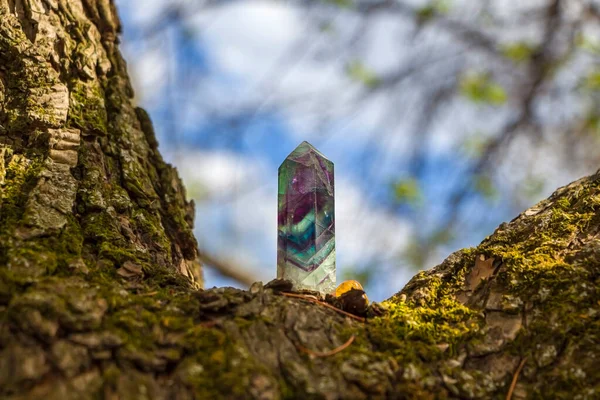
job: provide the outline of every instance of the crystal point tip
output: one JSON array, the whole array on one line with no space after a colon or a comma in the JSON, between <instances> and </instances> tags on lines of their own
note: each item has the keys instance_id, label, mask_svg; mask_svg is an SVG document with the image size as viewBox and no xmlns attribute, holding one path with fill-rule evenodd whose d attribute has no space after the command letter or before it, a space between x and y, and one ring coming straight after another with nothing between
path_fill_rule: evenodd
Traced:
<instances>
[{"instance_id":1,"label":"crystal point tip","mask_svg":"<svg viewBox=\"0 0 600 400\"><path fill-rule=\"evenodd\" d=\"M319 150L307 141L303 141L288 155L284 161L296 159L297 158L308 153L314 153L325 160L332 162L328 158L323 155Z\"/></svg>"}]
</instances>

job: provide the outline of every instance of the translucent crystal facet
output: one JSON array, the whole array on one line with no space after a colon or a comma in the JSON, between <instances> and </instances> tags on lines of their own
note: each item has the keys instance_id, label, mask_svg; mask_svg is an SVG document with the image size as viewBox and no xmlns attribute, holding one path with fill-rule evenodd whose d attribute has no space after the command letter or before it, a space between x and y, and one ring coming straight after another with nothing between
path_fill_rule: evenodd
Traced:
<instances>
[{"instance_id":1,"label":"translucent crystal facet","mask_svg":"<svg viewBox=\"0 0 600 400\"><path fill-rule=\"evenodd\" d=\"M307 142L303 142L288 156L279 168L278 213L278 278L291 280L297 289L304 288L329 293L335 291L335 230L334 207L334 164Z\"/></svg>"}]
</instances>

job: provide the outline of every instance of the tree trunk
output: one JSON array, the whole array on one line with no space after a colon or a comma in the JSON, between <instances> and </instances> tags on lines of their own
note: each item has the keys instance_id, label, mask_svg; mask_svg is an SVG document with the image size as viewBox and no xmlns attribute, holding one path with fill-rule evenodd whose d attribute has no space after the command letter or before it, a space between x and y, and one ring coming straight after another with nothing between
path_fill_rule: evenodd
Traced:
<instances>
[{"instance_id":1,"label":"tree trunk","mask_svg":"<svg viewBox=\"0 0 600 400\"><path fill-rule=\"evenodd\" d=\"M192 228L193 208L174 169L162 161L147 114L133 105L131 88L118 47L119 22L111 0L0 0L0 397L11 399L58 399L327 398L599 398L600 387L600 173L570 184L499 229L478 247L454 253L439 266L416 275L404 289L382 305L386 313L361 322L306 298L291 297L257 283L248 292L229 288L203 290Z\"/></svg>"}]
</instances>

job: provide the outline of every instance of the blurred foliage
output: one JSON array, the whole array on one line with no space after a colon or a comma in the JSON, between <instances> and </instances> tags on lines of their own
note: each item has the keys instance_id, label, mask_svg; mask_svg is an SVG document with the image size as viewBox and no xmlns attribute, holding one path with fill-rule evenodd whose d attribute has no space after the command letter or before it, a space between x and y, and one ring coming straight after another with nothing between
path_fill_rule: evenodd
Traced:
<instances>
[{"instance_id":1,"label":"blurred foliage","mask_svg":"<svg viewBox=\"0 0 600 400\"><path fill-rule=\"evenodd\" d=\"M461 148L465 155L471 158L477 158L481 156L489 142L489 138L486 137L482 132L476 132L468 137L463 141Z\"/></svg>"},{"instance_id":2,"label":"blurred foliage","mask_svg":"<svg viewBox=\"0 0 600 400\"><path fill-rule=\"evenodd\" d=\"M325 0L326 3L330 3L342 8L349 8L353 5L353 1L351 0Z\"/></svg>"},{"instance_id":3,"label":"blurred foliage","mask_svg":"<svg viewBox=\"0 0 600 400\"><path fill-rule=\"evenodd\" d=\"M473 177L473 183L474 189L486 199L486 200L491 201L497 200L499 197L499 193L493 181L489 176L480 174Z\"/></svg>"},{"instance_id":4,"label":"blurred foliage","mask_svg":"<svg viewBox=\"0 0 600 400\"><path fill-rule=\"evenodd\" d=\"M448 243L455 239L455 233L451 229L447 229L443 228L435 231L429 236L428 241L436 245L443 245Z\"/></svg>"},{"instance_id":5,"label":"blurred foliage","mask_svg":"<svg viewBox=\"0 0 600 400\"><path fill-rule=\"evenodd\" d=\"M596 112L590 112L587 116L584 123L584 128L585 128L589 131L595 136L600 137L600 115Z\"/></svg>"},{"instance_id":6,"label":"blurred foliage","mask_svg":"<svg viewBox=\"0 0 600 400\"><path fill-rule=\"evenodd\" d=\"M187 180L186 183L186 195L188 200L193 200L197 202L207 201L211 196L211 191L202 183L195 180Z\"/></svg>"},{"instance_id":7,"label":"blurred foliage","mask_svg":"<svg viewBox=\"0 0 600 400\"><path fill-rule=\"evenodd\" d=\"M370 88L375 88L380 84L380 80L374 71L365 66L362 62L358 60L354 60L346 66L346 71L349 77L353 80L363 84Z\"/></svg>"},{"instance_id":8,"label":"blurred foliage","mask_svg":"<svg viewBox=\"0 0 600 400\"><path fill-rule=\"evenodd\" d=\"M319 30L324 33L334 33L335 31L335 25L330 21L323 21L325 22L320 22L318 26L319 26Z\"/></svg>"},{"instance_id":9,"label":"blurred foliage","mask_svg":"<svg viewBox=\"0 0 600 400\"><path fill-rule=\"evenodd\" d=\"M432 250L439 246L446 245L455 239L455 232L453 232L451 228L445 227L420 237L415 236L410 238L408 244L405 248L400 257L405 263L416 269L425 269L432 266L427 264L430 260Z\"/></svg>"},{"instance_id":10,"label":"blurred foliage","mask_svg":"<svg viewBox=\"0 0 600 400\"><path fill-rule=\"evenodd\" d=\"M600 90L600 70L592 70L594 71L589 72L587 76L583 79L583 88L591 90L596 91Z\"/></svg>"},{"instance_id":11,"label":"blurred foliage","mask_svg":"<svg viewBox=\"0 0 600 400\"><path fill-rule=\"evenodd\" d=\"M529 201L534 200L540 197L545 186L545 182L542 178L534 176L528 175L519 185L518 192L526 199Z\"/></svg>"},{"instance_id":12,"label":"blurred foliage","mask_svg":"<svg viewBox=\"0 0 600 400\"><path fill-rule=\"evenodd\" d=\"M584 35L582 34L577 37L576 41L576 45L580 48L588 52L596 55L600 55L600 39Z\"/></svg>"},{"instance_id":13,"label":"blurred foliage","mask_svg":"<svg viewBox=\"0 0 600 400\"><path fill-rule=\"evenodd\" d=\"M359 282L366 289L373 280L374 275L377 271L377 266L370 266L358 268L357 266L347 266L342 270L341 275L341 279L338 279L338 283L348 280L355 280Z\"/></svg>"},{"instance_id":14,"label":"blurred foliage","mask_svg":"<svg viewBox=\"0 0 600 400\"><path fill-rule=\"evenodd\" d=\"M394 197L396 202L400 204L406 204L415 207L422 205L423 201L423 195L418 181L414 178L405 178L394 183L393 188Z\"/></svg>"},{"instance_id":15,"label":"blurred foliage","mask_svg":"<svg viewBox=\"0 0 600 400\"><path fill-rule=\"evenodd\" d=\"M475 103L484 103L494 105L501 105L507 101L507 95L504 89L498 84L491 80L490 74L484 73L468 73L461 78L459 83L460 93Z\"/></svg>"},{"instance_id":16,"label":"blurred foliage","mask_svg":"<svg viewBox=\"0 0 600 400\"><path fill-rule=\"evenodd\" d=\"M424 6L417 9L415 15L416 13L417 22L421 23L425 23L431 20L438 15L447 13L450 9L450 1L440 0L435 0Z\"/></svg>"},{"instance_id":17,"label":"blurred foliage","mask_svg":"<svg viewBox=\"0 0 600 400\"><path fill-rule=\"evenodd\" d=\"M502 54L509 59L517 63L520 63L528 61L537 48L525 42L517 42L502 46Z\"/></svg>"}]
</instances>

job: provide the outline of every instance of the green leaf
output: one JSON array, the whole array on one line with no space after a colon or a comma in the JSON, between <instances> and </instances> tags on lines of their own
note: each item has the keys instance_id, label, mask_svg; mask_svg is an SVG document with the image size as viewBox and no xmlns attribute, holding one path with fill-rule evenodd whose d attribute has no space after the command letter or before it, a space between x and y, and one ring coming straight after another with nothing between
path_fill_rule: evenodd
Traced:
<instances>
[{"instance_id":1,"label":"green leaf","mask_svg":"<svg viewBox=\"0 0 600 400\"><path fill-rule=\"evenodd\" d=\"M522 181L520 185L519 191L525 198L529 199L534 200L538 199L542 192L545 186L545 181L539 177L529 176Z\"/></svg>"},{"instance_id":2,"label":"green leaf","mask_svg":"<svg viewBox=\"0 0 600 400\"><path fill-rule=\"evenodd\" d=\"M504 56L508 58L517 63L520 63L528 61L536 50L534 46L524 42L518 42L509 44L502 46L502 52Z\"/></svg>"},{"instance_id":3,"label":"green leaf","mask_svg":"<svg viewBox=\"0 0 600 400\"><path fill-rule=\"evenodd\" d=\"M499 194L491 178L485 175L479 175L473 178L473 185L476 191L480 193L482 196L488 200L495 200L498 198Z\"/></svg>"},{"instance_id":4,"label":"green leaf","mask_svg":"<svg viewBox=\"0 0 600 400\"><path fill-rule=\"evenodd\" d=\"M467 156L472 157L477 157L481 156L487 145L489 141L489 139L481 133L476 133L466 138L463 142L461 146L463 151Z\"/></svg>"},{"instance_id":5,"label":"green leaf","mask_svg":"<svg viewBox=\"0 0 600 400\"><path fill-rule=\"evenodd\" d=\"M428 244L420 241L415 237L411 237L405 248L402 250L401 256L405 262L411 266L415 270L419 270L423 269L427 267L426 263L427 263L430 252L433 249L426 245Z\"/></svg>"},{"instance_id":6,"label":"green leaf","mask_svg":"<svg viewBox=\"0 0 600 400\"><path fill-rule=\"evenodd\" d=\"M600 55L600 40L592 37L581 34L576 38L576 45L582 49L588 52L596 55Z\"/></svg>"},{"instance_id":7,"label":"green leaf","mask_svg":"<svg viewBox=\"0 0 600 400\"><path fill-rule=\"evenodd\" d=\"M330 3L336 5L341 8L349 8L353 6L353 1L351 0L325 0L326 3Z\"/></svg>"},{"instance_id":8,"label":"green leaf","mask_svg":"<svg viewBox=\"0 0 600 400\"><path fill-rule=\"evenodd\" d=\"M331 22L325 22L319 25L319 29L321 32L330 34L335 32L335 25Z\"/></svg>"},{"instance_id":9,"label":"green leaf","mask_svg":"<svg viewBox=\"0 0 600 400\"><path fill-rule=\"evenodd\" d=\"M342 272L342 281L349 280L355 280L361 283L361 284L365 289L372 280L374 274L377 270L376 266L367 267L365 268L361 268L360 270L354 267L345 268Z\"/></svg>"},{"instance_id":10,"label":"green leaf","mask_svg":"<svg viewBox=\"0 0 600 400\"><path fill-rule=\"evenodd\" d=\"M592 135L600 137L600 114L599 114L595 112L589 112L586 116L584 122L584 126L587 131Z\"/></svg>"},{"instance_id":11,"label":"green leaf","mask_svg":"<svg viewBox=\"0 0 600 400\"><path fill-rule=\"evenodd\" d=\"M443 0L434 0L428 4L416 10L415 14L418 22L422 24L427 22L434 18L437 15L444 14L448 12L450 8L449 1Z\"/></svg>"},{"instance_id":12,"label":"green leaf","mask_svg":"<svg viewBox=\"0 0 600 400\"><path fill-rule=\"evenodd\" d=\"M596 91L600 90L600 70L595 70L593 71L592 71L584 78L583 83L583 87L590 90Z\"/></svg>"},{"instance_id":13,"label":"green leaf","mask_svg":"<svg viewBox=\"0 0 600 400\"><path fill-rule=\"evenodd\" d=\"M417 180L413 178L406 178L408 179L403 179L395 183L393 187L395 199L398 203L403 204L407 204L413 206L418 206L422 204L423 198L421 190L419 184Z\"/></svg>"},{"instance_id":14,"label":"green leaf","mask_svg":"<svg viewBox=\"0 0 600 400\"><path fill-rule=\"evenodd\" d=\"M505 103L507 99L506 91L500 85L495 83L492 83L488 85L486 93L486 98L488 102L495 105L499 105Z\"/></svg>"},{"instance_id":15,"label":"green leaf","mask_svg":"<svg viewBox=\"0 0 600 400\"><path fill-rule=\"evenodd\" d=\"M186 182L186 190L188 199L194 199L197 204L209 198L210 194L206 186L199 182L194 180Z\"/></svg>"},{"instance_id":16,"label":"green leaf","mask_svg":"<svg viewBox=\"0 0 600 400\"><path fill-rule=\"evenodd\" d=\"M431 4L419 8L416 12L416 15L418 22L423 23L430 21L436 15L436 11L434 6Z\"/></svg>"},{"instance_id":17,"label":"green leaf","mask_svg":"<svg viewBox=\"0 0 600 400\"><path fill-rule=\"evenodd\" d=\"M346 67L346 72L350 78L372 88L377 86L380 84L380 80L375 73L364 65L361 61L356 60L349 63Z\"/></svg>"},{"instance_id":18,"label":"green leaf","mask_svg":"<svg viewBox=\"0 0 600 400\"><path fill-rule=\"evenodd\" d=\"M450 228L445 228L443 229L439 229L433 232L429 237L428 241L432 244L437 246L446 244L455 238L455 235Z\"/></svg>"},{"instance_id":19,"label":"green leaf","mask_svg":"<svg viewBox=\"0 0 600 400\"><path fill-rule=\"evenodd\" d=\"M459 83L460 93L475 103L482 103L494 105L500 105L505 103L507 99L507 94L503 87L491 80L489 74L477 73L471 73L462 77Z\"/></svg>"}]
</instances>

